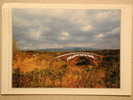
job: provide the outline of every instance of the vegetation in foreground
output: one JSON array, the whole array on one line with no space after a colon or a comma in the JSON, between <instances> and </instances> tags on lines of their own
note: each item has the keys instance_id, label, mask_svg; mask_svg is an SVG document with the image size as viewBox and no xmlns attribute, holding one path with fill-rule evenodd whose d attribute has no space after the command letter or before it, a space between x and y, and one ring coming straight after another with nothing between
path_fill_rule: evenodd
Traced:
<instances>
[{"instance_id":1,"label":"vegetation in foreground","mask_svg":"<svg viewBox=\"0 0 133 100\"><path fill-rule=\"evenodd\" d=\"M34 88L39 87L39 88L43 87L50 88L76 88L119 88L120 86L120 51L118 50L94 50L96 51L91 50L93 51L88 51L86 52L91 52L105 56L102 63L98 66L97 67L88 63L87 64L83 63L79 65L71 65L60 59L56 61L51 65L50 63L56 56L67 53L68 52L47 52L27 51L20 51L15 53L13 57L13 67L12 86L15 88Z\"/></svg>"}]
</instances>

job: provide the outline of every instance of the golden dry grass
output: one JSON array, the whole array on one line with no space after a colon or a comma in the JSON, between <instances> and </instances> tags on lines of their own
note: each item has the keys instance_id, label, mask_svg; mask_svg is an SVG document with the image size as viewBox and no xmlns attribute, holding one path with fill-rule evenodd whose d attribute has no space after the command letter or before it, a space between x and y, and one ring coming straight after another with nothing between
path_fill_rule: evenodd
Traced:
<instances>
[{"instance_id":1,"label":"golden dry grass","mask_svg":"<svg viewBox=\"0 0 133 100\"><path fill-rule=\"evenodd\" d=\"M55 57L67 53L65 52L28 52L20 51L16 53L13 58L13 87L56 87L75 88L119 88L120 84L119 72L119 60L114 61L113 59L112 62L113 63L103 62L103 65L100 65L97 67L93 65L83 65L79 66L75 65L71 65L64 61L60 59L54 61ZM118 54L117 56L116 54L117 58L119 58ZM52 61L52 65L51 63Z\"/></svg>"}]
</instances>

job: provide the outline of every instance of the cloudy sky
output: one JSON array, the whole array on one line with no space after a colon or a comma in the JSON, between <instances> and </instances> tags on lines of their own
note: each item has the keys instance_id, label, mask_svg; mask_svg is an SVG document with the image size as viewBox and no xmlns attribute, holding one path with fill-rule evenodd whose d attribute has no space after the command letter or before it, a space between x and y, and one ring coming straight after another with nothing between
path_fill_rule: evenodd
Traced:
<instances>
[{"instance_id":1,"label":"cloudy sky","mask_svg":"<svg viewBox=\"0 0 133 100\"><path fill-rule=\"evenodd\" d=\"M17 46L21 49L38 49L53 48L74 47L86 47L104 49L116 49L120 48L120 10L112 10L84 9L48 9L44 8L38 9L30 8L26 9L19 9L15 8L12 10L13 26L13 34L14 38L17 42Z\"/></svg>"}]
</instances>

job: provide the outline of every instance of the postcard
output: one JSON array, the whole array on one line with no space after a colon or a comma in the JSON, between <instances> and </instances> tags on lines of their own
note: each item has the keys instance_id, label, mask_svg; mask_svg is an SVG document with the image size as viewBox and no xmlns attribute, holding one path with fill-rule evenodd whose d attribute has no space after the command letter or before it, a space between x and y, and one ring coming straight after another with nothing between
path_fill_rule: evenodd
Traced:
<instances>
[{"instance_id":1,"label":"postcard","mask_svg":"<svg viewBox=\"0 0 133 100\"><path fill-rule=\"evenodd\" d=\"M5 94L79 94L102 95L131 95L131 50L130 52L131 44L131 5L100 5L66 4L10 4L5 4L3 7L3 30L2 41L3 45L2 50L3 57L2 62L2 93Z\"/></svg>"}]
</instances>

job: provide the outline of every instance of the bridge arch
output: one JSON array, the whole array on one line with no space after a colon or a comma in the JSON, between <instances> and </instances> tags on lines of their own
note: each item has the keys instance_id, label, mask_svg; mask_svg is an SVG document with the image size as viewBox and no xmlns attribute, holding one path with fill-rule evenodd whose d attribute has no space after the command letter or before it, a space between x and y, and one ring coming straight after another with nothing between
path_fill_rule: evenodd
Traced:
<instances>
[{"instance_id":1,"label":"bridge arch","mask_svg":"<svg viewBox=\"0 0 133 100\"><path fill-rule=\"evenodd\" d=\"M102 61L103 56L93 53L87 52L71 52L73 53L68 53L60 55L56 57L55 56L55 60L54 58L53 61L51 63L59 59L62 60L68 64L72 65L76 65L78 61L78 59L79 61L81 57L85 59L83 60L87 60L85 61L93 65L98 66Z\"/></svg>"}]
</instances>

